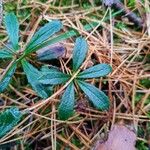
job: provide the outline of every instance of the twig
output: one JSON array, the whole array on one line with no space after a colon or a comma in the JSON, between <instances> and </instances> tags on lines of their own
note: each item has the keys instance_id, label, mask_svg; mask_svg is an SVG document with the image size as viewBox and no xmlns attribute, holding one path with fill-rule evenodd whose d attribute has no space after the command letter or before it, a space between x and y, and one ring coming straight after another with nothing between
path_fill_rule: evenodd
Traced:
<instances>
[{"instance_id":1,"label":"twig","mask_svg":"<svg viewBox=\"0 0 150 150\"><path fill-rule=\"evenodd\" d=\"M116 8L114 9L120 10L124 10L122 12L129 20L130 21L132 22L140 28L144 27L144 23L143 20L134 13L127 8L125 8L125 7L121 1L119 0L103 0L103 2L106 6Z\"/></svg>"}]
</instances>

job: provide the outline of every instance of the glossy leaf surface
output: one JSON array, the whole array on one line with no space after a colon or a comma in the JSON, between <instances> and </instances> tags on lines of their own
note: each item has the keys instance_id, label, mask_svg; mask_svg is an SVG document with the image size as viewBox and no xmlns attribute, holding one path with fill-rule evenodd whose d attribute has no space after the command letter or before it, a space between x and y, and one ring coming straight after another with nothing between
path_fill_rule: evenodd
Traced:
<instances>
[{"instance_id":1,"label":"glossy leaf surface","mask_svg":"<svg viewBox=\"0 0 150 150\"><path fill-rule=\"evenodd\" d=\"M4 49L0 49L0 57L1 59L8 58L12 58L13 56L11 52L7 49L3 48Z\"/></svg>"},{"instance_id":2,"label":"glossy leaf surface","mask_svg":"<svg viewBox=\"0 0 150 150\"><path fill-rule=\"evenodd\" d=\"M85 58L88 51L88 47L87 43L85 39L81 37L80 37L76 39L75 45L73 51L73 70L76 71L77 71L83 62Z\"/></svg>"},{"instance_id":3,"label":"glossy leaf surface","mask_svg":"<svg viewBox=\"0 0 150 150\"><path fill-rule=\"evenodd\" d=\"M67 82L69 80L70 76L70 75L64 73L55 68L50 68L49 70L48 68L42 71L42 75L39 79L39 80L42 84L49 85L47 84L54 85L61 84Z\"/></svg>"},{"instance_id":4,"label":"glossy leaf surface","mask_svg":"<svg viewBox=\"0 0 150 150\"><path fill-rule=\"evenodd\" d=\"M4 136L6 133L13 129L14 126L17 125L17 124L20 120L22 116L22 115L18 108L14 107L11 108L6 110L0 114L0 137Z\"/></svg>"},{"instance_id":5,"label":"glossy leaf surface","mask_svg":"<svg viewBox=\"0 0 150 150\"><path fill-rule=\"evenodd\" d=\"M70 83L69 86L68 86L63 94L58 110L58 114L60 119L62 120L66 120L73 115L74 111L75 96L74 95L74 87L73 83Z\"/></svg>"},{"instance_id":6,"label":"glossy leaf surface","mask_svg":"<svg viewBox=\"0 0 150 150\"><path fill-rule=\"evenodd\" d=\"M28 81L37 94L42 98L46 98L50 95L48 95L46 86L40 83L38 79L41 75L41 72L28 62L26 60L22 60L22 63L23 69L27 77Z\"/></svg>"},{"instance_id":7,"label":"glossy leaf surface","mask_svg":"<svg viewBox=\"0 0 150 150\"><path fill-rule=\"evenodd\" d=\"M97 109L102 110L107 110L109 107L109 100L107 96L106 96L104 92L100 91L99 89L92 85L83 81L77 80L77 81L79 85L79 86L88 97L89 99Z\"/></svg>"},{"instance_id":8,"label":"glossy leaf surface","mask_svg":"<svg viewBox=\"0 0 150 150\"><path fill-rule=\"evenodd\" d=\"M4 20L6 29L7 31L7 33L9 37L10 41L12 44L13 48L15 51L18 50L19 46L18 47L19 33L19 24L17 18L14 13L7 13Z\"/></svg>"},{"instance_id":9,"label":"glossy leaf surface","mask_svg":"<svg viewBox=\"0 0 150 150\"><path fill-rule=\"evenodd\" d=\"M87 69L82 72L78 74L78 78L92 78L101 77L105 76L111 72L112 70L111 66L108 64L99 64L97 65L96 65Z\"/></svg>"},{"instance_id":10,"label":"glossy leaf surface","mask_svg":"<svg viewBox=\"0 0 150 150\"><path fill-rule=\"evenodd\" d=\"M4 91L7 87L9 84L14 73L16 69L16 65L17 66L15 62L12 66L7 72L3 78L0 82L0 93Z\"/></svg>"},{"instance_id":11,"label":"glossy leaf surface","mask_svg":"<svg viewBox=\"0 0 150 150\"><path fill-rule=\"evenodd\" d=\"M52 21L46 24L38 30L32 38L27 47L26 48L25 53L29 53L32 52L33 49L37 46L41 44L49 38L55 33L59 31L62 27L62 25L60 21Z\"/></svg>"}]
</instances>

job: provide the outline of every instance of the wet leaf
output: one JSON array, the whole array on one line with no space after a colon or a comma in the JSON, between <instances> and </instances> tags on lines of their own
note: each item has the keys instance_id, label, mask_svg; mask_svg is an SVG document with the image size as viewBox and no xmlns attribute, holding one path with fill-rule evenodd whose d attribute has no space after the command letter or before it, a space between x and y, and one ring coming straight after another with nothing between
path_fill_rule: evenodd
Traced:
<instances>
[{"instance_id":1,"label":"wet leaf","mask_svg":"<svg viewBox=\"0 0 150 150\"><path fill-rule=\"evenodd\" d=\"M27 77L28 81L37 94L42 98L46 98L50 95L49 94L50 91L47 91L48 88L46 86L39 82L38 78L42 75L40 71L33 66L28 62L26 60L22 60L22 63L23 69Z\"/></svg>"},{"instance_id":2,"label":"wet leaf","mask_svg":"<svg viewBox=\"0 0 150 150\"><path fill-rule=\"evenodd\" d=\"M53 68L51 67L50 69L46 68L48 69L44 68L46 69L42 71L42 75L40 76L39 80L42 84L49 85L47 84L54 85L61 84L66 82L70 79L70 75L64 73L55 68Z\"/></svg>"},{"instance_id":3,"label":"wet leaf","mask_svg":"<svg viewBox=\"0 0 150 150\"><path fill-rule=\"evenodd\" d=\"M80 37L76 39L75 45L73 51L73 70L76 71L78 70L76 69L80 69L79 68L83 62L85 58L88 51L88 47L87 43L85 39L81 37Z\"/></svg>"},{"instance_id":4,"label":"wet leaf","mask_svg":"<svg viewBox=\"0 0 150 150\"><path fill-rule=\"evenodd\" d=\"M51 37L49 36L51 36L57 32L62 28L62 26L61 22L56 20L57 21L52 21L48 23L39 29L32 38L27 47L26 48L25 52L26 54L32 52L33 49L37 46L41 44L49 38Z\"/></svg>"},{"instance_id":5,"label":"wet leaf","mask_svg":"<svg viewBox=\"0 0 150 150\"><path fill-rule=\"evenodd\" d=\"M66 89L62 97L58 110L58 114L60 119L62 120L66 120L73 115L74 111L74 103L75 99L74 92L74 86L72 82L71 82L67 88Z\"/></svg>"},{"instance_id":6,"label":"wet leaf","mask_svg":"<svg viewBox=\"0 0 150 150\"><path fill-rule=\"evenodd\" d=\"M82 72L78 74L78 78L92 78L101 77L105 76L111 72L112 70L111 66L108 64L99 64L97 65L96 65L87 69Z\"/></svg>"},{"instance_id":7,"label":"wet leaf","mask_svg":"<svg viewBox=\"0 0 150 150\"><path fill-rule=\"evenodd\" d=\"M4 135L12 129L13 129L14 126L17 125L17 124L20 120L22 116L22 115L18 108L14 107L11 108L6 110L0 114L0 137L4 136Z\"/></svg>"},{"instance_id":8,"label":"wet leaf","mask_svg":"<svg viewBox=\"0 0 150 150\"><path fill-rule=\"evenodd\" d=\"M77 80L77 82L79 85L79 86L88 97L89 99L97 109L102 110L107 110L109 107L109 100L107 96L106 96L104 92L100 91L99 89L92 85L83 81L79 80Z\"/></svg>"},{"instance_id":9,"label":"wet leaf","mask_svg":"<svg viewBox=\"0 0 150 150\"><path fill-rule=\"evenodd\" d=\"M14 73L16 69L17 65L15 62L5 75L4 77L0 82L0 93L4 91L7 87L9 84Z\"/></svg>"},{"instance_id":10,"label":"wet leaf","mask_svg":"<svg viewBox=\"0 0 150 150\"><path fill-rule=\"evenodd\" d=\"M5 19L4 20L7 32L7 33L12 44L13 48L15 51L18 50L19 46L18 47L19 33L19 24L17 18L14 13L8 13L5 15Z\"/></svg>"}]
</instances>

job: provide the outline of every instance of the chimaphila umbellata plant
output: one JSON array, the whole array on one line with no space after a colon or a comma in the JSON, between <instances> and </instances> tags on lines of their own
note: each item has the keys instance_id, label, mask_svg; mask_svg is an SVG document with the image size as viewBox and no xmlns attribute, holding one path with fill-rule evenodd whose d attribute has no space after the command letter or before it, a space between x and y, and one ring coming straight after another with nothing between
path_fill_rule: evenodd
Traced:
<instances>
[{"instance_id":1,"label":"chimaphila umbellata plant","mask_svg":"<svg viewBox=\"0 0 150 150\"><path fill-rule=\"evenodd\" d=\"M57 37L48 39L62 28L62 24L61 22L57 20L47 23L36 32L28 43L23 44L22 48L19 44L19 24L17 18L14 14L15 13L7 13L5 16L4 21L4 25L5 25L8 36L9 41L8 44L6 44L4 48L0 49L0 59L2 60L6 60L10 61L10 64L4 69L3 70L0 75L0 94L6 89L10 82L20 62L26 75L29 83L33 89L38 95L39 97L44 98L48 98L51 91L51 86L46 86L40 83L38 79L39 76L41 76L41 70L39 70L29 63L27 59L28 55L30 57L31 53L36 51L46 46L54 43L60 40L60 37L64 38L68 38L61 35ZM19 108L12 106L11 108L7 109L1 113L0 114L0 138L2 137L10 131L21 119L23 114L19 109ZM53 50L54 53L49 53L49 57L53 58L57 58L57 53L56 54Z\"/></svg>"},{"instance_id":2,"label":"chimaphila umbellata plant","mask_svg":"<svg viewBox=\"0 0 150 150\"><path fill-rule=\"evenodd\" d=\"M101 77L105 76L110 73L112 69L110 65L108 64L98 64L87 69L83 71L80 71L80 67L85 59L86 56L88 51L88 45L85 39L81 37L80 37L76 39L75 45L73 51L73 57L72 74L66 74L62 72L57 69L52 67L48 69L43 69L42 74L43 74L39 79L40 82L45 85L55 85L62 84L66 82L74 76L74 78L63 93L62 98L60 104L58 108L58 114L60 119L65 120L72 116L74 112L75 98L75 91L74 89L76 84L80 87L83 92L88 96L88 98L98 110L107 110L109 107L109 99L105 94L105 93L100 90L93 85L86 82L85 80L88 79Z\"/></svg>"},{"instance_id":3,"label":"chimaphila umbellata plant","mask_svg":"<svg viewBox=\"0 0 150 150\"><path fill-rule=\"evenodd\" d=\"M47 98L48 96L51 85L55 85L67 82L71 77L75 75L74 79L69 85L66 89L62 97L61 103L58 109L60 118L64 120L69 118L73 114L74 110L73 109L75 101L74 84L78 84L79 86L89 98L89 100L93 103L96 108L104 110L104 109L108 109L109 105L109 101L107 96L101 91L92 85L83 81L87 78L93 78L107 75L111 71L111 67L106 64L102 64L94 66L80 73L79 72L79 68L83 62L86 56L88 47L86 41L82 38L77 39L74 50L73 55L73 70L72 75L68 74L68 75L61 72L55 68L49 69L43 66L40 71L33 66L28 62L26 58L33 52L37 51L39 49L63 39L70 38L68 37L76 35L76 32L72 31L61 35L55 38L49 39L50 36L59 31L62 27L61 21L52 21L48 23L38 30L33 36L31 40L22 47L20 47L19 42L19 25L18 21L16 17L13 13L7 13L4 20L9 39L9 44L5 45L5 48L0 50L0 59L7 59L12 60L10 64L2 73L0 77L0 94L4 91L8 85L17 67L18 63L21 63L24 71L28 79L28 81L39 96L43 98ZM22 115L28 111L21 112L17 107L12 107L8 109L0 114L0 137L4 136L8 132L21 120ZM50 75L50 72L52 72L53 77L51 78L48 77L43 81L44 75ZM49 81L48 86L44 83L45 82ZM40 80L37 78L41 77Z\"/></svg>"},{"instance_id":4,"label":"chimaphila umbellata plant","mask_svg":"<svg viewBox=\"0 0 150 150\"><path fill-rule=\"evenodd\" d=\"M8 36L9 41L8 44L6 44L4 48L0 49L0 58L1 60L5 59L9 61L10 61L10 63L7 67L7 68L2 71L0 75L0 94L6 89L10 82L16 70L19 63L21 64L29 82L33 89L38 95L39 97L44 98L48 98L51 91L51 86L46 86L40 83L38 79L39 76L41 76L41 70L36 69L34 66L29 63L27 59L30 54L46 46L54 43L60 40L60 36L62 40L64 38L69 38L62 35L59 36L54 38L48 39L62 28L62 24L59 20L52 21L46 24L37 31L33 36L29 42L24 44L24 42L22 48L19 44L19 24L17 18L14 14L15 13L7 13L5 16L4 21L4 25L5 25ZM0 138L1 138L11 130L21 119L23 114L25 114L29 111L22 113L19 109L19 108L12 106L12 107L0 113ZM56 58L58 57L58 54L54 51L50 51L49 56L48 54L49 59Z\"/></svg>"},{"instance_id":5,"label":"chimaphila umbellata plant","mask_svg":"<svg viewBox=\"0 0 150 150\"><path fill-rule=\"evenodd\" d=\"M11 60L11 62L8 66L2 73L0 77L0 93L2 93L7 87L13 75L14 74L18 64L21 63L24 71L27 77L28 81L36 93L42 98L47 98L51 89L51 88L41 84L37 79L41 75L41 71L40 71L34 67L28 62L26 58L33 52L37 51L39 48L43 48L45 46L48 39L62 28L62 24L59 20L49 22L42 27L36 32L28 43L25 43L23 47L20 47L19 42L19 25L18 21L16 17L13 13L7 13L5 16L4 21L4 25L5 25L9 40L9 44L5 45L4 49L0 49L0 59L7 59ZM56 55L52 54L51 56L54 58L57 57L57 53Z\"/></svg>"}]
</instances>

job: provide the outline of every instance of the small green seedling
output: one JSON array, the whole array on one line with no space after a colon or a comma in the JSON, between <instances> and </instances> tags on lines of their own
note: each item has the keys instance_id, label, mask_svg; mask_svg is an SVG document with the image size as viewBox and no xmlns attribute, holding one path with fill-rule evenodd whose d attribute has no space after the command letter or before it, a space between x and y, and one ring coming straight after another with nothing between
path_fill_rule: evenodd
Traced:
<instances>
[{"instance_id":1,"label":"small green seedling","mask_svg":"<svg viewBox=\"0 0 150 150\"><path fill-rule=\"evenodd\" d=\"M97 109L102 110L107 110L109 107L109 100L105 93L101 91L97 88L91 84L87 83L85 80L87 79L101 77L105 76L111 72L112 70L111 66L108 64L99 64L91 67L81 72L79 72L80 67L85 59L86 56L88 51L88 47L87 43L85 39L81 37L80 37L76 39L76 41L73 52L73 70L72 75L64 73L55 68L46 69L42 71L42 75L39 79L40 82L45 85L56 85L65 83L71 79L73 75L77 73L77 74L73 80L68 86L65 91L62 97L58 110L58 114L60 118L60 119L65 120L72 116L74 112L75 98L75 91L74 89L76 83L81 89L88 97L89 99Z\"/></svg>"}]
</instances>

